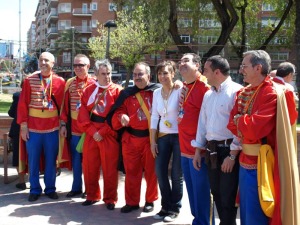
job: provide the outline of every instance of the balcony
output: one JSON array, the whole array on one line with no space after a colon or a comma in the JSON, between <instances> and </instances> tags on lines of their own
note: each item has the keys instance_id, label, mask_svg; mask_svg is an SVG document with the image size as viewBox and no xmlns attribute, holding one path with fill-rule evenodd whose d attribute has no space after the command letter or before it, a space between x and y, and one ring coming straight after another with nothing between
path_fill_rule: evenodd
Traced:
<instances>
[{"instance_id":1,"label":"balcony","mask_svg":"<svg viewBox=\"0 0 300 225\"><path fill-rule=\"evenodd\" d=\"M58 13L56 9L54 10L51 9L51 11L46 19L46 23L47 23L51 20L58 20Z\"/></svg>"},{"instance_id":2,"label":"balcony","mask_svg":"<svg viewBox=\"0 0 300 225\"><path fill-rule=\"evenodd\" d=\"M75 28L76 32L81 33L92 33L92 27L90 26L75 26ZM58 30L60 31L64 31L69 30L72 28L70 27L59 27Z\"/></svg>"},{"instance_id":3,"label":"balcony","mask_svg":"<svg viewBox=\"0 0 300 225\"><path fill-rule=\"evenodd\" d=\"M52 36L57 36L58 35L58 31L57 27L51 27L47 29L47 32L46 37L49 38Z\"/></svg>"},{"instance_id":4,"label":"balcony","mask_svg":"<svg viewBox=\"0 0 300 225\"><path fill-rule=\"evenodd\" d=\"M72 13L74 17L75 16L92 16L92 11L90 9L78 8L74 8Z\"/></svg>"},{"instance_id":5,"label":"balcony","mask_svg":"<svg viewBox=\"0 0 300 225\"><path fill-rule=\"evenodd\" d=\"M57 0L48 0L48 8L51 8L49 7L53 8L57 8L58 4L59 1Z\"/></svg>"}]
</instances>

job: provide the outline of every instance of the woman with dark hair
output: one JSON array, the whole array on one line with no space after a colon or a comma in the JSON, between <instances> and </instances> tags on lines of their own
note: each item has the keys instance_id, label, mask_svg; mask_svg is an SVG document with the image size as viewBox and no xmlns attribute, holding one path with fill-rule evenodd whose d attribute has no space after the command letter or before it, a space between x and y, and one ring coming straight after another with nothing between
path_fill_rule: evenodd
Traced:
<instances>
[{"instance_id":1,"label":"woman with dark hair","mask_svg":"<svg viewBox=\"0 0 300 225\"><path fill-rule=\"evenodd\" d=\"M153 219L163 219L165 223L174 221L180 212L182 195L183 193L183 179L181 167L181 159L178 135L178 127L177 118L181 89L174 88L173 78L175 77L176 65L173 61L165 61L157 65L156 72L159 81L162 85L162 87L155 90L153 96L151 122L151 149L153 156L155 159L155 168L161 194L161 203L162 207L160 212L155 215ZM168 174L169 164L172 158L171 173L171 186L170 184Z\"/></svg>"}]
</instances>

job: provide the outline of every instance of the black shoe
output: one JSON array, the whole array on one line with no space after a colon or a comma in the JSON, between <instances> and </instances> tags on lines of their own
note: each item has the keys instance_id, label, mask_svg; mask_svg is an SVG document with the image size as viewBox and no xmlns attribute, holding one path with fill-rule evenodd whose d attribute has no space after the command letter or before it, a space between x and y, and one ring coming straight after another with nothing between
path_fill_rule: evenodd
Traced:
<instances>
[{"instance_id":1,"label":"black shoe","mask_svg":"<svg viewBox=\"0 0 300 225\"><path fill-rule=\"evenodd\" d=\"M107 203L106 206L107 209L110 210L114 210L115 208L115 204L113 203Z\"/></svg>"},{"instance_id":2,"label":"black shoe","mask_svg":"<svg viewBox=\"0 0 300 225\"><path fill-rule=\"evenodd\" d=\"M86 199L87 195L85 191L84 194L83 192L81 198Z\"/></svg>"},{"instance_id":3,"label":"black shoe","mask_svg":"<svg viewBox=\"0 0 300 225\"><path fill-rule=\"evenodd\" d=\"M18 183L17 185L16 183L16 188L23 190L25 190L27 188L25 183Z\"/></svg>"},{"instance_id":4,"label":"black shoe","mask_svg":"<svg viewBox=\"0 0 300 225\"><path fill-rule=\"evenodd\" d=\"M28 198L29 203L30 202L33 202L37 200L38 200L38 199L40 195L36 194L30 194Z\"/></svg>"},{"instance_id":5,"label":"black shoe","mask_svg":"<svg viewBox=\"0 0 300 225\"><path fill-rule=\"evenodd\" d=\"M143 207L143 212L148 213L148 212L152 212L154 209L154 205L155 204L151 203L146 202L144 208Z\"/></svg>"},{"instance_id":6,"label":"black shoe","mask_svg":"<svg viewBox=\"0 0 300 225\"><path fill-rule=\"evenodd\" d=\"M98 202L99 201L93 200L87 200L81 204L84 206L87 206L92 205Z\"/></svg>"},{"instance_id":7,"label":"black shoe","mask_svg":"<svg viewBox=\"0 0 300 225\"><path fill-rule=\"evenodd\" d=\"M71 197L75 197L74 196L82 194L82 191L71 191L65 196L69 198Z\"/></svg>"},{"instance_id":8,"label":"black shoe","mask_svg":"<svg viewBox=\"0 0 300 225\"><path fill-rule=\"evenodd\" d=\"M178 216L178 214L172 212L168 214L168 215L164 217L163 221L166 222L173 222Z\"/></svg>"},{"instance_id":9,"label":"black shoe","mask_svg":"<svg viewBox=\"0 0 300 225\"><path fill-rule=\"evenodd\" d=\"M61 172L61 168L57 168L56 175L57 177L60 176Z\"/></svg>"},{"instance_id":10,"label":"black shoe","mask_svg":"<svg viewBox=\"0 0 300 225\"><path fill-rule=\"evenodd\" d=\"M56 192L53 192L45 194L51 199L58 199L59 197L57 193Z\"/></svg>"},{"instance_id":11,"label":"black shoe","mask_svg":"<svg viewBox=\"0 0 300 225\"><path fill-rule=\"evenodd\" d=\"M126 205L121 208L121 213L128 213L134 210L135 210L139 209L139 205L131 206L126 204Z\"/></svg>"},{"instance_id":12,"label":"black shoe","mask_svg":"<svg viewBox=\"0 0 300 225\"><path fill-rule=\"evenodd\" d=\"M170 214L166 211L162 210L160 212L153 216L153 218L157 220L161 220L165 218L165 217L169 215Z\"/></svg>"}]
</instances>

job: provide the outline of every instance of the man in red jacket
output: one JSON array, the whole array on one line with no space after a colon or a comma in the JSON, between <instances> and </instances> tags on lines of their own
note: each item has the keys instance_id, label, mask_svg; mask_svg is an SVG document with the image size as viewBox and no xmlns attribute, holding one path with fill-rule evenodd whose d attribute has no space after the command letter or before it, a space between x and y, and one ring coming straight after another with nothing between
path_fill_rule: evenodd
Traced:
<instances>
[{"instance_id":1,"label":"man in red jacket","mask_svg":"<svg viewBox=\"0 0 300 225\"><path fill-rule=\"evenodd\" d=\"M55 186L56 176L56 162L58 153L59 123L59 112L63 97L65 81L54 73L52 69L55 61L54 56L48 52L43 52L39 58L39 66L40 70L27 77L24 82L18 105L18 112L19 112L17 121L21 128L21 137L24 142L26 142L26 147L28 158L29 172L30 190L29 201L36 201L39 197L42 191L39 179L40 158L43 155L45 162L44 179L46 187L44 191L47 196L52 199L57 199L58 197ZM26 159L23 149L21 150L20 172L27 170L24 165Z\"/></svg>"}]
</instances>

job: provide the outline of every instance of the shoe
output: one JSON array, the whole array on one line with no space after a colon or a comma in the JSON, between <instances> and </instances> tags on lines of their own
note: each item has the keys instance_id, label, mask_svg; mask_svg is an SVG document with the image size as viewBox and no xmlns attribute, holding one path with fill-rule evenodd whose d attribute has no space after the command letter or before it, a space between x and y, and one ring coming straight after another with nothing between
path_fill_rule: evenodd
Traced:
<instances>
[{"instance_id":1,"label":"shoe","mask_svg":"<svg viewBox=\"0 0 300 225\"><path fill-rule=\"evenodd\" d=\"M170 213L168 213L168 215L164 217L163 221L166 222L173 222L178 216L179 215L172 212Z\"/></svg>"},{"instance_id":2,"label":"shoe","mask_svg":"<svg viewBox=\"0 0 300 225\"><path fill-rule=\"evenodd\" d=\"M60 176L61 172L61 168L57 168L56 175L57 177Z\"/></svg>"},{"instance_id":3,"label":"shoe","mask_svg":"<svg viewBox=\"0 0 300 225\"><path fill-rule=\"evenodd\" d=\"M40 195L36 194L30 194L28 198L29 203L30 202L33 202L37 200L38 200L38 199Z\"/></svg>"},{"instance_id":4,"label":"shoe","mask_svg":"<svg viewBox=\"0 0 300 225\"><path fill-rule=\"evenodd\" d=\"M16 183L16 188L23 190L25 190L27 188L25 183L18 183L17 185Z\"/></svg>"},{"instance_id":5,"label":"shoe","mask_svg":"<svg viewBox=\"0 0 300 225\"><path fill-rule=\"evenodd\" d=\"M110 210L114 210L115 208L115 204L113 203L107 203L106 206L107 209Z\"/></svg>"},{"instance_id":6,"label":"shoe","mask_svg":"<svg viewBox=\"0 0 300 225\"><path fill-rule=\"evenodd\" d=\"M59 197L57 193L56 192L53 192L45 194L51 199L58 199Z\"/></svg>"},{"instance_id":7,"label":"shoe","mask_svg":"<svg viewBox=\"0 0 300 225\"><path fill-rule=\"evenodd\" d=\"M86 192L83 192L81 198L86 199L87 195Z\"/></svg>"},{"instance_id":8,"label":"shoe","mask_svg":"<svg viewBox=\"0 0 300 225\"><path fill-rule=\"evenodd\" d=\"M82 191L71 191L65 196L69 198L71 197L75 197L74 196L82 194Z\"/></svg>"},{"instance_id":9,"label":"shoe","mask_svg":"<svg viewBox=\"0 0 300 225\"><path fill-rule=\"evenodd\" d=\"M161 210L161 211L152 217L157 220L162 220L163 219L168 215L170 214L166 212L167 211Z\"/></svg>"},{"instance_id":10,"label":"shoe","mask_svg":"<svg viewBox=\"0 0 300 225\"><path fill-rule=\"evenodd\" d=\"M144 208L143 207L143 212L148 213L148 212L152 212L154 209L154 205L155 204L151 203L146 202Z\"/></svg>"},{"instance_id":11,"label":"shoe","mask_svg":"<svg viewBox=\"0 0 300 225\"><path fill-rule=\"evenodd\" d=\"M137 205L131 206L127 204L121 208L121 213L128 213L134 210L135 210L139 209L139 205Z\"/></svg>"},{"instance_id":12,"label":"shoe","mask_svg":"<svg viewBox=\"0 0 300 225\"><path fill-rule=\"evenodd\" d=\"M98 202L98 200L87 200L82 203L83 206L87 206L92 205Z\"/></svg>"}]
</instances>

